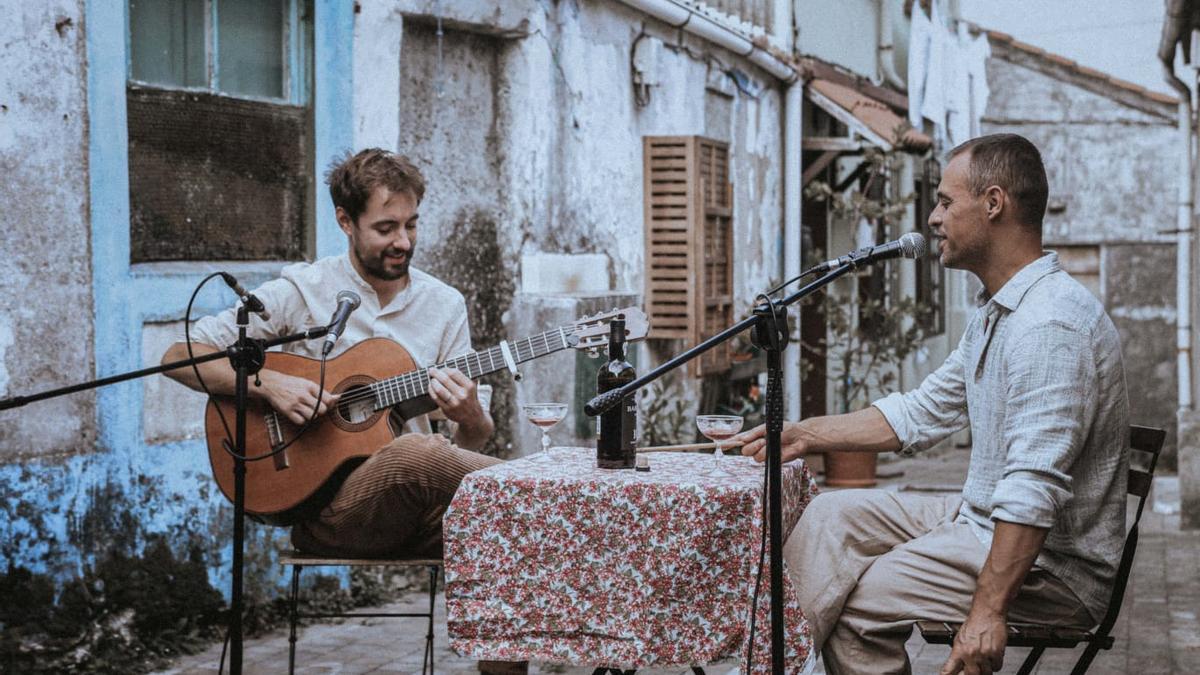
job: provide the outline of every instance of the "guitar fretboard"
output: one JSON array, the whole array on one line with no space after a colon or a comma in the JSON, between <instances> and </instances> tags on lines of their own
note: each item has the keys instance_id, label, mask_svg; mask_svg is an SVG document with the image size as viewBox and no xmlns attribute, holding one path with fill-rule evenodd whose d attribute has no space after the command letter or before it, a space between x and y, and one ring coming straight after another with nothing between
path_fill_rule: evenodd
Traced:
<instances>
[{"instance_id":1,"label":"guitar fretboard","mask_svg":"<svg viewBox=\"0 0 1200 675\"><path fill-rule=\"evenodd\" d=\"M374 409L381 410L427 394L430 382L429 369L454 367L471 379L476 379L484 375L509 368L502 349L498 344L492 348L463 355L428 368L419 369L379 381L368 386L375 398ZM572 325L548 331L525 339L509 342L508 347L514 363L522 363L572 346L568 339L576 331Z\"/></svg>"}]
</instances>

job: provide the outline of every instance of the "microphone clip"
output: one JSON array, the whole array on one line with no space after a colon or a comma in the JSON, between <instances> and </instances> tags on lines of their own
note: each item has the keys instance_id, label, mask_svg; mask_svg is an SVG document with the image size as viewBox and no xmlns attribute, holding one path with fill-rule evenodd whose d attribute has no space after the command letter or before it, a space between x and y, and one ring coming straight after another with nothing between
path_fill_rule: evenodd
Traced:
<instances>
[{"instance_id":1,"label":"microphone clip","mask_svg":"<svg viewBox=\"0 0 1200 675\"><path fill-rule=\"evenodd\" d=\"M247 290L230 274L226 272L220 272L221 277L228 286L238 296L239 300L248 312L259 314L263 321L270 321L270 315L265 306L259 298Z\"/></svg>"}]
</instances>

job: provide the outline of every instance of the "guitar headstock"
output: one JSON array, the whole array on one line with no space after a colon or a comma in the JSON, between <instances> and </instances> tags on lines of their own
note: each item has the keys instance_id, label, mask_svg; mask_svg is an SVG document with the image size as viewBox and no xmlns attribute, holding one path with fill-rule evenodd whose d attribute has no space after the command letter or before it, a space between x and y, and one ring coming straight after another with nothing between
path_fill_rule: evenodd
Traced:
<instances>
[{"instance_id":1,"label":"guitar headstock","mask_svg":"<svg viewBox=\"0 0 1200 675\"><path fill-rule=\"evenodd\" d=\"M625 338L628 343L646 338L649 325L644 313L639 307L627 307L599 313L581 318L574 323L574 337L578 340L573 346L577 349L595 351L607 345L610 332L609 323L614 319L623 319L625 323Z\"/></svg>"}]
</instances>

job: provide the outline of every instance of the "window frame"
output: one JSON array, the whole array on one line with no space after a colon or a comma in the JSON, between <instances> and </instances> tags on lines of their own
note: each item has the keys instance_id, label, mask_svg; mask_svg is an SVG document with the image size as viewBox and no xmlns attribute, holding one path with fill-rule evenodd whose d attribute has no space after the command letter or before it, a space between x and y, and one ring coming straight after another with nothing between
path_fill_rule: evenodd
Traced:
<instances>
[{"instance_id":1,"label":"window frame","mask_svg":"<svg viewBox=\"0 0 1200 675\"><path fill-rule=\"evenodd\" d=\"M204 36L206 86L200 87L175 85L136 79L133 75L133 60L131 14L129 6L130 0L124 0L124 29L126 82L131 85L177 91L205 93L251 101L302 106L307 105L310 97L308 42L302 17L306 0L285 0L283 27L283 89L287 92L286 96L276 97L252 95L227 91L220 88L219 46L220 41L218 0L203 0L205 21ZM310 22L311 28L315 34L315 22Z\"/></svg>"},{"instance_id":2,"label":"window frame","mask_svg":"<svg viewBox=\"0 0 1200 675\"><path fill-rule=\"evenodd\" d=\"M190 292L204 276L217 269L229 270L249 287L275 276L284 261L260 261L230 264L214 261L130 263L130 218L126 94L128 83L128 44L110 37L128 26L127 3L104 0L85 0L87 69L86 78L88 117L88 216L91 227L92 299L95 377L103 377L143 368L142 337L144 323L182 320ZM353 143L354 7L339 0L313 0L312 80L313 176ZM146 444L142 428L143 383L132 381L98 389L96 394L97 444L99 449L160 455L164 450L181 450L191 463L204 457L203 439ZM344 253L347 244L330 207L315 212L315 258ZM199 297L193 313L212 313L227 306L231 297L215 287Z\"/></svg>"}]
</instances>

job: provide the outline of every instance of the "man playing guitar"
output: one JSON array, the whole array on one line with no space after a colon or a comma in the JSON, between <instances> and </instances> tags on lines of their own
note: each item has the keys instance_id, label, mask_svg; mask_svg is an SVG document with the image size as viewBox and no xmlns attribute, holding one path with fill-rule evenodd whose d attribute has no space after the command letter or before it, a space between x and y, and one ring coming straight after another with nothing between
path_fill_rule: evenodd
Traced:
<instances>
[{"instance_id":1,"label":"man playing guitar","mask_svg":"<svg viewBox=\"0 0 1200 675\"><path fill-rule=\"evenodd\" d=\"M269 318L253 315L248 331L252 337L267 339L325 323L334 311L339 290L352 290L361 297L361 306L351 316L331 358L369 337L385 337L400 343L417 364L436 364L471 350L466 305L461 293L411 265L416 239L418 209L426 187L420 171L406 157L373 147L342 159L326 175L338 223L348 238L349 254L289 266L254 292L268 310ZM292 543L300 550L321 555L367 557L442 555L442 517L464 475L500 461L477 452L495 430L491 418L478 401L475 382L455 368L431 369L428 396L456 427L453 444L431 431L425 414L404 421L404 432L364 461L332 478L304 505L292 527ZM272 370L269 363L258 375L262 385L249 387L250 396L265 403L293 425L303 426L315 407L323 416L339 398L307 379ZM196 354L212 352L236 341L235 309L199 320L192 329ZM224 362L212 362L199 366L204 382L214 395L232 395L235 387L234 371ZM319 358L322 343L304 340L285 346L290 353ZM201 389L192 369L176 369L166 374L191 388ZM187 357L186 344L178 341L167 350L163 363Z\"/></svg>"}]
</instances>

